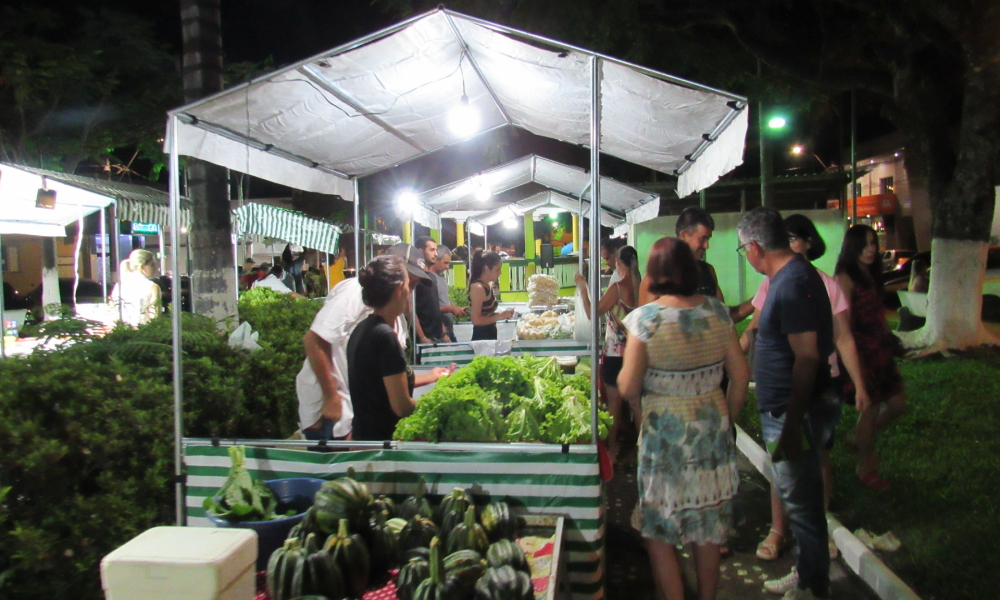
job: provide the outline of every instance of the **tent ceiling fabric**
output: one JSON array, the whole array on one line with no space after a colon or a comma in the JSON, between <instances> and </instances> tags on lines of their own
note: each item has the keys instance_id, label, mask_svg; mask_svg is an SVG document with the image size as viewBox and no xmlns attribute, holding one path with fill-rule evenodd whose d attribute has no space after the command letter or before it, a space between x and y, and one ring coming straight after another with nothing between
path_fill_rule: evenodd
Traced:
<instances>
[{"instance_id":1,"label":"tent ceiling fabric","mask_svg":"<svg viewBox=\"0 0 1000 600\"><path fill-rule=\"evenodd\" d=\"M577 199L571 198L551 190L547 190L533 195L523 200L487 211L472 217L471 221L484 225L491 226L511 218L520 218L526 213L530 211L548 208L558 209L553 212L569 212L573 214L580 214L580 203ZM606 227L614 228L621 224L622 220L605 210L601 210L601 224ZM590 207L590 202L583 202L583 216L589 215Z\"/></svg>"},{"instance_id":2,"label":"tent ceiling fabric","mask_svg":"<svg viewBox=\"0 0 1000 600\"><path fill-rule=\"evenodd\" d=\"M497 195L533 182L560 193L553 195L574 204L571 208L562 207L574 213L578 212L578 198L589 200L591 176L583 169L566 165L535 155L530 155L462 180L417 195L418 209L413 212L413 219L427 227L438 228L441 218L472 219L488 225L492 225L477 217L497 209L496 201L483 201L476 198L477 193L482 187ZM655 218L659 210L659 195L617 181L607 177L600 177L601 191L602 225L614 228L625 222L632 224ZM431 214L422 207L430 207L441 214ZM525 200L518 200L515 205L519 205ZM589 201L583 204L589 210Z\"/></svg>"},{"instance_id":3,"label":"tent ceiling fabric","mask_svg":"<svg viewBox=\"0 0 1000 600\"><path fill-rule=\"evenodd\" d=\"M366 176L463 140L448 129L449 111L460 103L463 92L480 116L480 132L512 124L540 135L577 144L590 145L591 63L597 57L601 66L601 152L678 177L681 191L696 191L741 162L747 121L746 98L712 89L450 11L440 9L170 113L178 117L178 152L293 187L355 199L351 178Z\"/></svg>"},{"instance_id":4,"label":"tent ceiling fabric","mask_svg":"<svg viewBox=\"0 0 1000 600\"><path fill-rule=\"evenodd\" d=\"M113 198L66 184L28 169L0 163L0 234L21 234L48 237L66 237L65 227L113 202ZM56 206L52 209L35 207L38 190L43 187L56 192Z\"/></svg>"},{"instance_id":5,"label":"tent ceiling fabric","mask_svg":"<svg viewBox=\"0 0 1000 600\"><path fill-rule=\"evenodd\" d=\"M332 254L336 253L338 240L341 232L339 227L295 212L268 205L250 202L233 211L235 216L236 233L261 236L279 239L290 243Z\"/></svg>"}]
</instances>

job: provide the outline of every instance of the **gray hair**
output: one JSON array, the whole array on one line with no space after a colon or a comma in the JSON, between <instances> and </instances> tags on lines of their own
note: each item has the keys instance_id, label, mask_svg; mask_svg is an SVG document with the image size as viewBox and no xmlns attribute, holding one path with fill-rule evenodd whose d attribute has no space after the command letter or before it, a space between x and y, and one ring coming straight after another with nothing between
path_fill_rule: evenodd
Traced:
<instances>
[{"instance_id":1,"label":"gray hair","mask_svg":"<svg viewBox=\"0 0 1000 600\"><path fill-rule=\"evenodd\" d=\"M737 231L741 245L751 241L757 243L764 251L773 252L789 248L788 233L783 220L779 212L773 208L761 206L754 209L745 215L738 224Z\"/></svg>"},{"instance_id":2,"label":"gray hair","mask_svg":"<svg viewBox=\"0 0 1000 600\"><path fill-rule=\"evenodd\" d=\"M452 254L451 250L445 246L439 245L437 249L437 253L436 260L439 261L443 259L447 256L448 258Z\"/></svg>"}]
</instances>

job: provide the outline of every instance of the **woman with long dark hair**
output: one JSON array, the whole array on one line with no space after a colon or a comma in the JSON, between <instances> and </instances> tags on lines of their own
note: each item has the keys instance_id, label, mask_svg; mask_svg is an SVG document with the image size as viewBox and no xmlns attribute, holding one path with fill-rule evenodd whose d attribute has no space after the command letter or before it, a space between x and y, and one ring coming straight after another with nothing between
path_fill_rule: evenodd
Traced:
<instances>
[{"instance_id":1,"label":"woman with long dark hair","mask_svg":"<svg viewBox=\"0 0 1000 600\"><path fill-rule=\"evenodd\" d=\"M408 364L397 334L391 325L404 313L408 304L410 288L406 265L399 256L385 255L377 257L358 273L363 303L373 309L373 313L357 325L350 337L347 347L348 383L354 412L353 440L383 441L392 439L395 427L399 420L413 412L415 405L412 395L414 387L432 383L451 372L449 368L435 368L429 373L415 376Z\"/></svg>"},{"instance_id":2,"label":"woman with long dark hair","mask_svg":"<svg viewBox=\"0 0 1000 600\"><path fill-rule=\"evenodd\" d=\"M697 294L698 268L692 249L678 238L662 238L653 245L646 270L650 291L658 296L655 301L635 309L624 320L628 335L618 386L623 398L640 403L642 415L637 476L639 499L632 521L646 541L660 598L682 600L685 596L677 545L693 543L700 599L714 599L718 579L721 544L725 543L732 527L733 502L739 482L733 425L746 399L749 371L726 306L713 297ZM725 393L720 389L724 372L730 379Z\"/></svg>"},{"instance_id":3,"label":"woman with long dark hair","mask_svg":"<svg viewBox=\"0 0 1000 600\"><path fill-rule=\"evenodd\" d=\"M493 286L499 279L502 262L500 255L494 252L484 252L478 249L472 258L471 266L469 295L470 299L470 318L473 325L472 341L483 340L497 340L498 334L496 322L511 318L514 313L513 309L497 313L498 301Z\"/></svg>"},{"instance_id":4,"label":"woman with long dark hair","mask_svg":"<svg viewBox=\"0 0 1000 600\"><path fill-rule=\"evenodd\" d=\"M611 284L599 300L598 309L598 317L607 315L606 334L602 353L601 374L606 390L608 410L613 420L608 436L608 449L613 462L617 455L617 440L622 412L622 401L618 389L617 378L622 368L623 356L627 333L623 320L638 304L638 290L641 278L638 267L639 260L635 248L628 246L623 246L616 252L615 261L618 280ZM575 278L588 319L591 318L591 306L586 278L580 273L576 273ZM633 408L633 413L638 415L638 411ZM636 422L641 419L637 415Z\"/></svg>"},{"instance_id":5,"label":"woman with long dark hair","mask_svg":"<svg viewBox=\"0 0 1000 600\"><path fill-rule=\"evenodd\" d=\"M887 324L882 299L884 293L876 234L868 225L854 225L846 232L836 267L836 277L849 301L851 326L862 368L865 386L871 401L871 405L861 412L856 428L858 455L856 473L862 483L877 491L888 489L889 484L879 476L879 466L874 447L876 433L905 411L906 398L903 382L894 358L895 339ZM848 382L845 386L845 394L851 394L854 388Z\"/></svg>"}]
</instances>

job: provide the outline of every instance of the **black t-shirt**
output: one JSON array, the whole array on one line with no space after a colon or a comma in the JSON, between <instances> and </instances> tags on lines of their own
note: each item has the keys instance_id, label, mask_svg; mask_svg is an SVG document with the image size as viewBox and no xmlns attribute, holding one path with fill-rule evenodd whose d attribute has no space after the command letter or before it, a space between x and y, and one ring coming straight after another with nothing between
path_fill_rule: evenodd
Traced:
<instances>
[{"instance_id":1,"label":"black t-shirt","mask_svg":"<svg viewBox=\"0 0 1000 600\"><path fill-rule=\"evenodd\" d=\"M785 410L790 398L794 354L788 341L788 335L813 331L817 334L818 351L822 361L818 366L814 394L829 386L830 376L825 360L834 350L833 336L832 311L823 280L814 267L803 256L797 255L771 279L765 303L760 315L756 343L754 369L758 406L761 411Z\"/></svg>"},{"instance_id":2,"label":"black t-shirt","mask_svg":"<svg viewBox=\"0 0 1000 600\"><path fill-rule=\"evenodd\" d=\"M713 298L717 298L718 283L710 265L704 261L698 261L698 286L695 293Z\"/></svg>"},{"instance_id":3,"label":"black t-shirt","mask_svg":"<svg viewBox=\"0 0 1000 600\"><path fill-rule=\"evenodd\" d=\"M410 392L413 388L413 377L395 331L380 316L372 314L359 324L351 334L347 348L348 375L349 389L354 411L353 430L353 439L369 441L391 440L394 430L399 418L392 410L383 378L407 372Z\"/></svg>"},{"instance_id":4,"label":"black t-shirt","mask_svg":"<svg viewBox=\"0 0 1000 600\"><path fill-rule=\"evenodd\" d=\"M437 286L433 280L421 280L415 288L415 310L424 334L427 338L439 339L443 337L442 328L443 321Z\"/></svg>"}]
</instances>

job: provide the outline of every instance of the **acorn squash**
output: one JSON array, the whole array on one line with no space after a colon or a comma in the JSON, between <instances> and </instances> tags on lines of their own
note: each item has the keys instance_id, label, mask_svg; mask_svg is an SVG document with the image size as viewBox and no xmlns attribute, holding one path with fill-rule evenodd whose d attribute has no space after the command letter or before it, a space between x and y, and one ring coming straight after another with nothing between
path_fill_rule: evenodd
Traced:
<instances>
[{"instance_id":1,"label":"acorn squash","mask_svg":"<svg viewBox=\"0 0 1000 600\"><path fill-rule=\"evenodd\" d=\"M430 542L434 537L438 536L438 530L433 522L418 515L412 518L400 532L398 544L399 549L404 552L415 548L424 547L429 547Z\"/></svg>"},{"instance_id":2,"label":"acorn squash","mask_svg":"<svg viewBox=\"0 0 1000 600\"><path fill-rule=\"evenodd\" d=\"M464 522L455 526L449 534L447 542L447 550L451 553L461 550L472 550L484 555L490 546L485 532L481 525L476 522L476 514L475 507L470 505L466 510Z\"/></svg>"},{"instance_id":3,"label":"acorn squash","mask_svg":"<svg viewBox=\"0 0 1000 600\"><path fill-rule=\"evenodd\" d=\"M330 536L327 540L323 551L329 554L330 559L340 570L343 576L347 595L352 598L361 598L368 584L369 578L371 572L369 552L363 539L360 535L349 533L348 519L341 519L339 523L338 532Z\"/></svg>"},{"instance_id":4,"label":"acorn squash","mask_svg":"<svg viewBox=\"0 0 1000 600\"><path fill-rule=\"evenodd\" d=\"M371 562L371 572L373 577L381 577L392 567L396 564L398 557L398 546L396 536L387 525L387 512L383 512L377 514L371 521L365 537L369 551Z\"/></svg>"},{"instance_id":5,"label":"acorn squash","mask_svg":"<svg viewBox=\"0 0 1000 600\"><path fill-rule=\"evenodd\" d=\"M435 522L440 526L444 526L444 520L446 515L454 512L459 514L460 520L464 515L467 508L473 504L465 490L458 488L454 488L452 492L444 497L435 514Z\"/></svg>"},{"instance_id":6,"label":"acorn squash","mask_svg":"<svg viewBox=\"0 0 1000 600\"><path fill-rule=\"evenodd\" d=\"M346 590L344 578L339 568L328 553L324 551L307 554L302 563L302 568L296 571L292 585L292 593L306 595L320 595L332 600L340 600L346 596ZM311 539L315 534L310 534Z\"/></svg>"},{"instance_id":7,"label":"acorn squash","mask_svg":"<svg viewBox=\"0 0 1000 600\"><path fill-rule=\"evenodd\" d=\"M516 536L519 526L519 521L517 517L511 513L509 506L506 502L496 502L488 505L482 509L480 517L481 523L491 541L496 541L500 539L508 539L513 540Z\"/></svg>"},{"instance_id":8,"label":"acorn squash","mask_svg":"<svg viewBox=\"0 0 1000 600\"><path fill-rule=\"evenodd\" d=\"M412 600L415 590L420 584L430 576L429 554L427 557L418 557L412 558L405 564L401 567L397 576L396 587L396 595L399 600Z\"/></svg>"},{"instance_id":9,"label":"acorn squash","mask_svg":"<svg viewBox=\"0 0 1000 600\"><path fill-rule=\"evenodd\" d=\"M267 584L268 590L273 600L287 600L302 594L294 592L293 585L297 572L301 572L307 554L303 548L298 538L288 538L283 546L274 551L269 559L267 569Z\"/></svg>"},{"instance_id":10,"label":"acorn squash","mask_svg":"<svg viewBox=\"0 0 1000 600\"><path fill-rule=\"evenodd\" d=\"M440 546L441 546L440 539L436 537L431 542L429 547L430 553L430 577L419 584L414 593L413 600L461 600L458 597L446 595L444 588L444 572Z\"/></svg>"},{"instance_id":11,"label":"acorn squash","mask_svg":"<svg viewBox=\"0 0 1000 600\"><path fill-rule=\"evenodd\" d=\"M379 495L373 502L372 510L376 515L383 512L387 513L387 520L395 517L397 512L396 506L392 499L384 495Z\"/></svg>"},{"instance_id":12,"label":"acorn squash","mask_svg":"<svg viewBox=\"0 0 1000 600\"><path fill-rule=\"evenodd\" d=\"M396 516L408 520L418 515L426 519L432 519L433 513L429 502L425 496L426 492L426 483L424 478L420 476L415 495L408 497L397 509Z\"/></svg>"},{"instance_id":13,"label":"acorn squash","mask_svg":"<svg viewBox=\"0 0 1000 600\"><path fill-rule=\"evenodd\" d=\"M491 545L486 554L486 559L489 566L494 568L498 568L505 565L509 565L517 570L530 574L530 569L528 565L527 559L523 551L515 542L505 539L501 539Z\"/></svg>"},{"instance_id":14,"label":"acorn squash","mask_svg":"<svg viewBox=\"0 0 1000 600\"><path fill-rule=\"evenodd\" d=\"M499 568L488 568L475 587L475 600L534 600L533 586L529 575L506 565Z\"/></svg>"}]
</instances>

